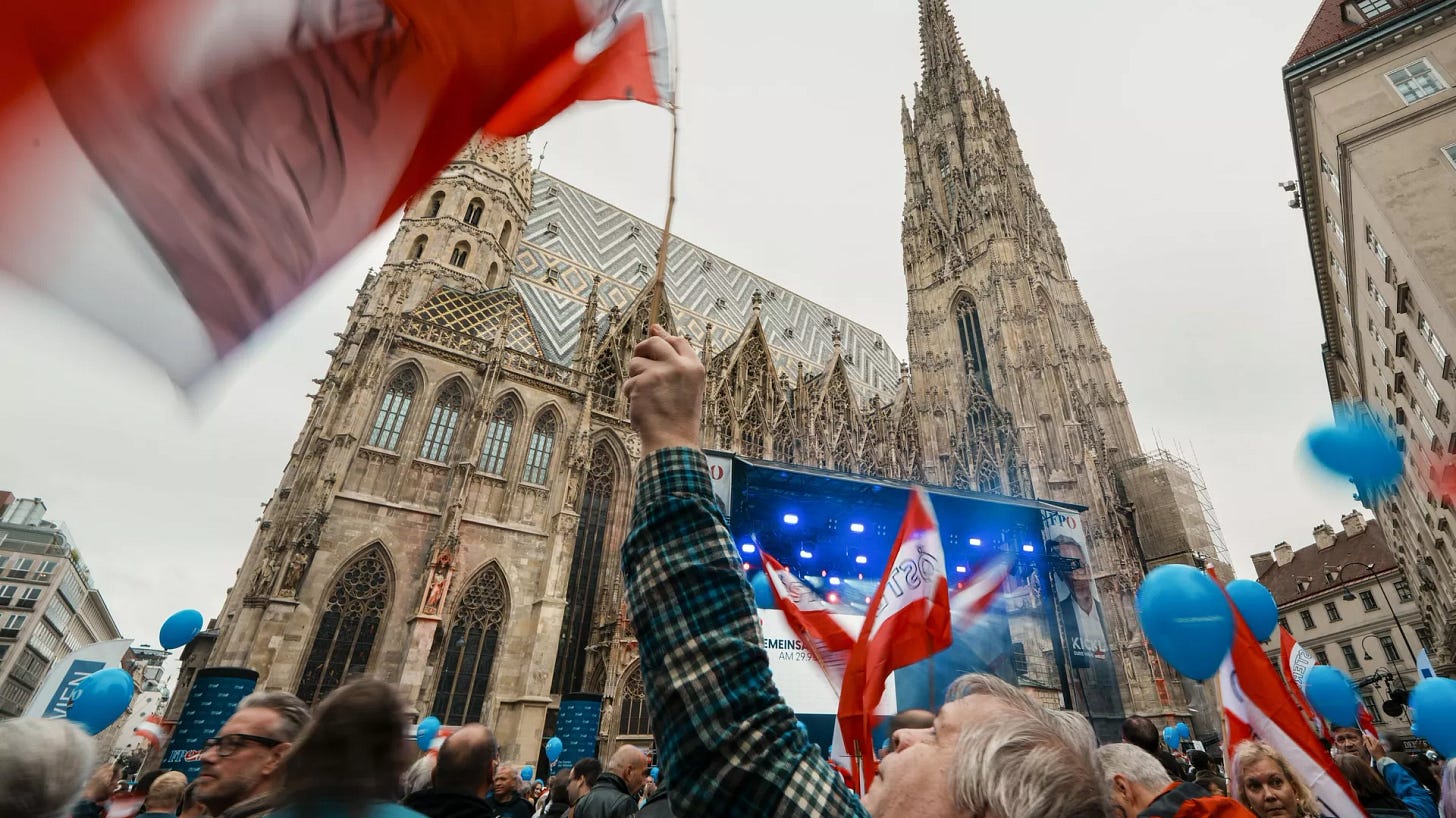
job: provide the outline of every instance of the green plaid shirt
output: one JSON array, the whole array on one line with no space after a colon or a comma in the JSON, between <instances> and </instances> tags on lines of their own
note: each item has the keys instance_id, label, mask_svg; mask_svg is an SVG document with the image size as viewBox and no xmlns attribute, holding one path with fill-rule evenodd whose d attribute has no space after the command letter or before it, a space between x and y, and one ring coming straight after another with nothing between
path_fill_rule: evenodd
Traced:
<instances>
[{"instance_id":1,"label":"green plaid shirt","mask_svg":"<svg viewBox=\"0 0 1456 818\"><path fill-rule=\"evenodd\" d=\"M659 750L659 759L676 814L690 816L869 816L866 810L810 742L773 683L752 595L726 522L712 492L705 455L693 448L670 448L647 455L639 468L632 529L622 549L627 601L640 645L641 667Z\"/></svg>"}]
</instances>

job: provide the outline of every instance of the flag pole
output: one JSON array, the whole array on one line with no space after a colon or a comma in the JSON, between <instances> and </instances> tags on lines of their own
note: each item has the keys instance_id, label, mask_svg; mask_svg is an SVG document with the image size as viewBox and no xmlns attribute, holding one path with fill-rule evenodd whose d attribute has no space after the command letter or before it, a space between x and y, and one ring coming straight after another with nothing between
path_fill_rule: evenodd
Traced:
<instances>
[{"instance_id":1,"label":"flag pole","mask_svg":"<svg viewBox=\"0 0 1456 818\"><path fill-rule=\"evenodd\" d=\"M671 117L671 133L668 196L664 224L658 249L654 277L647 285L650 289L649 322L655 321L662 307L661 301L665 286L665 275L668 257L668 246L676 198L676 176L679 136L679 111L680 105L679 58L675 48L672 53L673 59L672 100L669 108ZM674 20L673 33L676 40L676 26Z\"/></svg>"}]
</instances>

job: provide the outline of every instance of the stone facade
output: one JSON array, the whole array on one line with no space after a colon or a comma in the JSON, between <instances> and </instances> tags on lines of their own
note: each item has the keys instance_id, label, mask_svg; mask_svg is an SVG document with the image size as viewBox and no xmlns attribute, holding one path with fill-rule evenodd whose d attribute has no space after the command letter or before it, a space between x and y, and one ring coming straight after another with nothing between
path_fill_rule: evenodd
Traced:
<instances>
[{"instance_id":1,"label":"stone facade","mask_svg":"<svg viewBox=\"0 0 1456 818\"><path fill-rule=\"evenodd\" d=\"M603 753L628 740L650 741L632 631L624 616L617 549L626 532L637 443L619 389L630 350L654 320L692 338L709 367L703 443L749 456L857 473L1085 504L1124 705L1150 714L1183 712L1137 629L1129 597L1140 575L1138 551L1111 464L1140 453L1127 404L1019 150L1000 96L971 72L942 3L922 2L925 72L912 115L904 113L907 174L905 257L910 316L910 363L900 363L878 334L674 236L669 239L666 282L651 276L661 233L651 225L530 167L525 140L472 144L409 205L384 263L362 286L288 464L226 603L208 664L252 666L266 687L293 690L313 701L353 674L365 672L398 682L417 710L453 723L481 717L497 729L505 759L533 763L561 692L591 691L604 695Z\"/></svg>"}]
</instances>

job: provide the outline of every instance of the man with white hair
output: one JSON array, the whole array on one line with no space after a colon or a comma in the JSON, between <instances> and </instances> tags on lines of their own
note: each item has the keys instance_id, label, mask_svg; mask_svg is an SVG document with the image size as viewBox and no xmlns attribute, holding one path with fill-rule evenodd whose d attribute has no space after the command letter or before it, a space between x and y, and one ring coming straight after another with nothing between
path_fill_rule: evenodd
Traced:
<instances>
[{"instance_id":1,"label":"man with white hair","mask_svg":"<svg viewBox=\"0 0 1456 818\"><path fill-rule=\"evenodd\" d=\"M1190 782L1173 782L1158 759L1131 743L1115 743L1098 748L1096 755L1100 764L1115 818L1254 818L1253 813L1236 801L1223 796L1210 794L1202 785Z\"/></svg>"},{"instance_id":2,"label":"man with white hair","mask_svg":"<svg viewBox=\"0 0 1456 818\"><path fill-rule=\"evenodd\" d=\"M83 788L92 772L95 754L93 742L85 732L73 723L63 720L31 718L0 719L0 816L26 816L30 818L60 818L70 813L71 808L81 797Z\"/></svg>"},{"instance_id":3,"label":"man with white hair","mask_svg":"<svg viewBox=\"0 0 1456 818\"><path fill-rule=\"evenodd\" d=\"M931 727L896 731L895 750L884 758L863 802L848 790L804 734L773 683L752 596L726 522L714 496L705 458L699 447L705 368L689 342L653 325L649 338L636 346L624 388L642 448L631 531L621 550L627 600L638 640L642 669L663 775L671 783L673 812L693 816L872 816L878 818L1103 818L1106 810L1090 725L1079 715L1046 710L1012 685L990 675L972 674L955 682Z\"/></svg>"}]
</instances>

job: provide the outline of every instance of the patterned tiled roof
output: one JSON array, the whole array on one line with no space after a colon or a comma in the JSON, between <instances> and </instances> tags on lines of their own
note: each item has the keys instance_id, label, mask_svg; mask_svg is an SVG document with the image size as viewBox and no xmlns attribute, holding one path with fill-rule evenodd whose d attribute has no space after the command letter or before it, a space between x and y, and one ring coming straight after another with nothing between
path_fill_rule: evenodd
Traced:
<instances>
[{"instance_id":1,"label":"patterned tiled roof","mask_svg":"<svg viewBox=\"0 0 1456 818\"><path fill-rule=\"evenodd\" d=\"M533 324L521 297L515 292L499 289L477 294L471 294L443 286L415 311L413 316L490 341L494 339L505 321L505 343L510 348L540 357L544 351L533 328Z\"/></svg>"},{"instance_id":2,"label":"patterned tiled roof","mask_svg":"<svg viewBox=\"0 0 1456 818\"><path fill-rule=\"evenodd\" d=\"M625 309L653 272L660 233L652 224L539 171L534 176L533 207L517 254L513 285L530 312L545 356L559 363L570 364L579 338L580 322L594 277L599 275L600 316L615 306ZM833 331L838 328L849 375L861 398L892 395L900 381L900 362L881 335L775 283L752 273L675 235L669 241L667 280L669 297L677 327L701 343L709 323L713 325L712 347L722 349L735 342L752 314L752 292L762 291L761 319L780 371L793 377L800 362L808 374L821 370L833 355Z\"/></svg>"},{"instance_id":3,"label":"patterned tiled roof","mask_svg":"<svg viewBox=\"0 0 1456 818\"><path fill-rule=\"evenodd\" d=\"M1389 4L1389 10L1359 24L1352 24L1345 19L1343 10L1344 0L1322 0L1288 63L1291 65L1317 53L1340 43L1368 29L1380 26L1433 3L1438 0L1408 0L1402 4Z\"/></svg>"}]
</instances>

